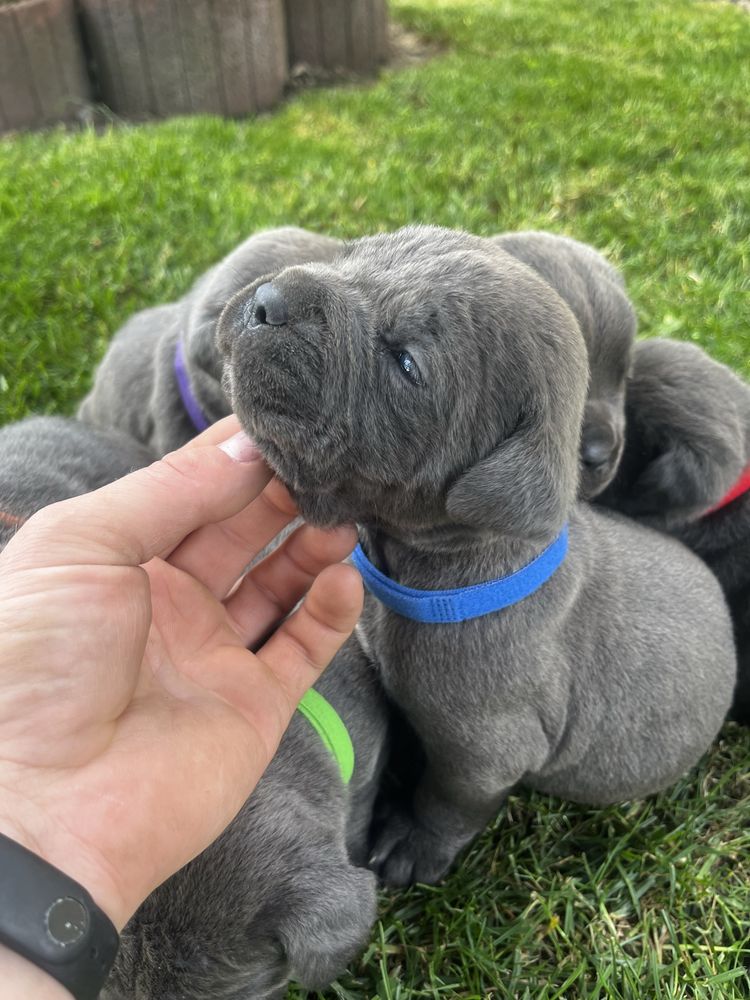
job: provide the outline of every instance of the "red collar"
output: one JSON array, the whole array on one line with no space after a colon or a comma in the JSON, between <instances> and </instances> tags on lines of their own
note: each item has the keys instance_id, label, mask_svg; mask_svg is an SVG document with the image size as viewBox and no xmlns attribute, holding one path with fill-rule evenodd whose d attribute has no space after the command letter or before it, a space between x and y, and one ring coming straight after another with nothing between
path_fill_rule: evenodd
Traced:
<instances>
[{"instance_id":1,"label":"red collar","mask_svg":"<svg viewBox=\"0 0 750 1000\"><path fill-rule=\"evenodd\" d=\"M706 512L705 516L709 515L723 508L750 490L750 465L742 473L737 481L723 498Z\"/></svg>"}]
</instances>

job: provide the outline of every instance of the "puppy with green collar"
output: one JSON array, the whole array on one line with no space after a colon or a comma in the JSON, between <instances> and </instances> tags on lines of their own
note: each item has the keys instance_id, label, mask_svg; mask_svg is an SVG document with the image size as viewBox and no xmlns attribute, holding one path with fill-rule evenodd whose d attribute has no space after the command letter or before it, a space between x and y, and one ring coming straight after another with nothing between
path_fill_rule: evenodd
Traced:
<instances>
[{"instance_id":1,"label":"puppy with green collar","mask_svg":"<svg viewBox=\"0 0 750 1000\"><path fill-rule=\"evenodd\" d=\"M302 703L260 783L227 830L207 849L153 892L125 927L117 959L101 1000L205 1000L245 1000L282 1000L290 979L309 989L322 989L331 983L367 944L376 915L375 878L366 868L368 831L382 763L386 729L385 706L376 674L353 639L349 640Z\"/></svg>"},{"instance_id":2,"label":"puppy with green collar","mask_svg":"<svg viewBox=\"0 0 750 1000\"><path fill-rule=\"evenodd\" d=\"M282 998L290 978L312 989L327 986L367 942L376 913L375 878L366 868L368 832L387 733L383 694L373 668L353 639L349 641L300 705L269 768L236 818L216 842L152 893L124 928L116 961L102 996L108 1000L200 1000L225 997ZM147 448L118 431L95 429L79 422L56 417L36 417L0 428L0 549L29 517L45 505L93 490L153 461Z\"/></svg>"}]
</instances>

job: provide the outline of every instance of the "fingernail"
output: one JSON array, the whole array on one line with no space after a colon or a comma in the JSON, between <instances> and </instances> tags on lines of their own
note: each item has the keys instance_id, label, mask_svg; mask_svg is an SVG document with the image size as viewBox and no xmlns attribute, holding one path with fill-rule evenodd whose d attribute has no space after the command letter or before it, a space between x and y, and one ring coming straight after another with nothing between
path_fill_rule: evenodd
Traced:
<instances>
[{"instance_id":1,"label":"fingernail","mask_svg":"<svg viewBox=\"0 0 750 1000\"><path fill-rule=\"evenodd\" d=\"M262 456L254 441L248 437L244 431L240 431L217 446L236 462L247 463L260 460Z\"/></svg>"}]
</instances>

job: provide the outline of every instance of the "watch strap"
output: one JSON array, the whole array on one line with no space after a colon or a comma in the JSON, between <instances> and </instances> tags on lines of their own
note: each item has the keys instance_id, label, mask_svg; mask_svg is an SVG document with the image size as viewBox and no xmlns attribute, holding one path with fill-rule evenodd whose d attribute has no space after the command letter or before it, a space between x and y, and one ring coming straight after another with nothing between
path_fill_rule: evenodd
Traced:
<instances>
[{"instance_id":1,"label":"watch strap","mask_svg":"<svg viewBox=\"0 0 750 1000\"><path fill-rule=\"evenodd\" d=\"M115 927L85 889L54 866L10 838L0 833L0 942L46 972L68 990L76 1000L96 1000L115 959L120 940Z\"/></svg>"}]
</instances>

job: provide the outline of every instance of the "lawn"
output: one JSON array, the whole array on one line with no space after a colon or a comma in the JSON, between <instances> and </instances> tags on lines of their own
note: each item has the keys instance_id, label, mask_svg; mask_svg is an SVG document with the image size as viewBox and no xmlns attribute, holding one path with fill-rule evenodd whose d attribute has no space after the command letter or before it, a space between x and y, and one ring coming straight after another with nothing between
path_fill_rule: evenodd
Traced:
<instances>
[{"instance_id":1,"label":"lawn","mask_svg":"<svg viewBox=\"0 0 750 1000\"><path fill-rule=\"evenodd\" d=\"M57 132L0 139L0 423L33 411L72 412L112 332L135 308L176 297L197 274L254 229L290 222L348 237L417 221L467 228L482 233L532 226L571 234L606 251L623 269L644 334L690 338L750 377L750 14L730 4L681 0L392 0L398 22L440 44L439 56L415 68L385 72L377 83L298 93L276 112L248 122L197 119L85 132ZM383 895L381 919L366 955L326 996L407 1000L411 998L742 998L750 995L750 732L731 727L696 772L658 798L601 811L571 807L541 796L519 794L442 886Z\"/></svg>"}]
</instances>

